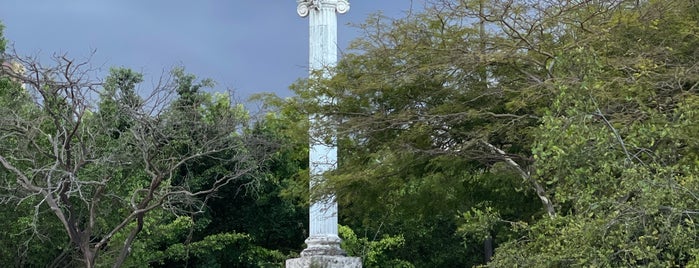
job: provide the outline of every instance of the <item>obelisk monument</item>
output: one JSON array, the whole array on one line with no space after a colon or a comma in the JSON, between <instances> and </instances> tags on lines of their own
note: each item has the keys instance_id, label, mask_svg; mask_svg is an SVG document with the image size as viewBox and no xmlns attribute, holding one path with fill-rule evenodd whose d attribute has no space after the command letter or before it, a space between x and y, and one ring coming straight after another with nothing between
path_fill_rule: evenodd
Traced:
<instances>
[{"instance_id":1,"label":"obelisk monument","mask_svg":"<svg viewBox=\"0 0 699 268\"><path fill-rule=\"evenodd\" d=\"M325 268L362 268L361 259L357 257L347 257L345 253L340 247L341 240L338 235L337 204L333 194L312 202L309 215L309 236L305 241L307 248L301 252L301 258L286 260L286 268L308 268L312 267ZM337 59L337 13L343 14L349 10L349 4L347 0L298 0L297 13L302 17L309 17L309 70L311 74L319 72L324 76L329 77L328 68L335 66ZM318 128L314 126L326 119L318 115L309 115L310 125L309 133L310 137L309 152L310 185L311 189L324 181L323 174L336 168L337 162L337 148L333 138L329 144L316 137ZM321 96L320 103L329 101L326 97Z\"/></svg>"}]
</instances>

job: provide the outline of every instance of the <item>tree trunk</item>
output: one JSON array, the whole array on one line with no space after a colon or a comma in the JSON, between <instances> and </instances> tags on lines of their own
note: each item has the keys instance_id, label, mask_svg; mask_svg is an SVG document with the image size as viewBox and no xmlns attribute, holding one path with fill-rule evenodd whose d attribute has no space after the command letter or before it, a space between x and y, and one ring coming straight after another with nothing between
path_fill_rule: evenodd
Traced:
<instances>
[{"instance_id":1,"label":"tree trunk","mask_svg":"<svg viewBox=\"0 0 699 268\"><path fill-rule=\"evenodd\" d=\"M84 260L84 262L86 266L86 268L91 268L95 267L96 252L92 251L89 245L89 243L85 244L80 247L83 254Z\"/></svg>"},{"instance_id":2,"label":"tree trunk","mask_svg":"<svg viewBox=\"0 0 699 268\"><path fill-rule=\"evenodd\" d=\"M489 262L492 258L494 251L493 240L494 240L492 236L490 235L486 237L486 238L484 241L484 259L485 263Z\"/></svg>"},{"instance_id":3,"label":"tree trunk","mask_svg":"<svg viewBox=\"0 0 699 268\"><path fill-rule=\"evenodd\" d=\"M129 235L125 241L123 246L118 257L113 266L114 268L121 267L130 253L131 251L131 246L137 235L139 234L143 227L144 221L143 222L144 213L137 216L137 224L131 231Z\"/></svg>"}]
</instances>

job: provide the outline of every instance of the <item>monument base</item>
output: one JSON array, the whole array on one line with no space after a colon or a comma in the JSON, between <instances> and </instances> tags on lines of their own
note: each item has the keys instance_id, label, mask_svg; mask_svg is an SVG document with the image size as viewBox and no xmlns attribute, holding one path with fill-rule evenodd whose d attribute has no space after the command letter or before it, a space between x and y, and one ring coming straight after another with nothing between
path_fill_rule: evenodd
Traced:
<instances>
[{"instance_id":1,"label":"monument base","mask_svg":"<svg viewBox=\"0 0 699 268\"><path fill-rule=\"evenodd\" d=\"M316 255L314 256L303 256L299 258L291 259L286 260L286 268L362 268L362 263L360 257L332 256L322 256Z\"/></svg>"},{"instance_id":2,"label":"monument base","mask_svg":"<svg viewBox=\"0 0 699 268\"><path fill-rule=\"evenodd\" d=\"M345 252L340 248L341 240L337 235L313 235L306 239L307 248L301 252L301 258L290 259L286 260L286 268L362 268L362 262L360 257L347 257Z\"/></svg>"},{"instance_id":3,"label":"monument base","mask_svg":"<svg viewBox=\"0 0 699 268\"><path fill-rule=\"evenodd\" d=\"M329 235L313 235L306 239L305 241L307 248L302 251L300 255L303 256L314 256L318 255L331 256L346 256L347 254L340 247L341 243L341 239L336 235Z\"/></svg>"}]
</instances>

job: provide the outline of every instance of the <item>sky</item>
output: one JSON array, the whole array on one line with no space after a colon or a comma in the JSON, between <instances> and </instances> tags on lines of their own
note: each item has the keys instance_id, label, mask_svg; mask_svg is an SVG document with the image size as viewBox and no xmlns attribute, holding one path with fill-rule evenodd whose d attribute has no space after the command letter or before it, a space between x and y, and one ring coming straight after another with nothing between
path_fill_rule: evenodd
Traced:
<instances>
[{"instance_id":1,"label":"sky","mask_svg":"<svg viewBox=\"0 0 699 268\"><path fill-rule=\"evenodd\" d=\"M66 53L70 58L85 59L94 51L91 61L94 66L101 67L101 72L106 73L110 67L126 67L144 73L147 81L154 81L165 71L179 65L201 78L213 78L217 83L216 91L234 90L238 98L245 99L255 93L272 92L282 96L291 96L288 86L298 79L307 76L308 56L308 18L302 18L296 15L296 0L51 0L0 0L0 21L5 27L4 36L17 50L21 55L36 55L45 60L54 53ZM338 47L342 52L350 41L360 36L361 32L350 24L362 23L371 13L380 12L389 17L401 18L412 8L419 8L419 0L376 0L350 0L350 12L338 16Z\"/></svg>"}]
</instances>

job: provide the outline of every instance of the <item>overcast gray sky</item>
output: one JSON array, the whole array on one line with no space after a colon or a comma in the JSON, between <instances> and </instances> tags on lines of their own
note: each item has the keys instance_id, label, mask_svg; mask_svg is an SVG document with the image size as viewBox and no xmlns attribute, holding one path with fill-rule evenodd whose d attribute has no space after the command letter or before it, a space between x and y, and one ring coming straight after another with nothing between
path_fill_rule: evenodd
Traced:
<instances>
[{"instance_id":1,"label":"overcast gray sky","mask_svg":"<svg viewBox=\"0 0 699 268\"><path fill-rule=\"evenodd\" d=\"M274 92L284 96L289 96L288 86L297 79L306 76L308 56L308 20L296 15L296 0L58 0L0 0L0 20L5 26L5 36L21 54L47 57L54 53L65 53L74 58L87 57L91 51L97 50L91 61L96 65L103 66L105 71L112 66L122 66L143 72L149 80L155 79L164 70L176 65L184 65L187 71L203 78L212 78L218 82L217 90L234 89L239 97L246 98L251 94L259 92ZM338 16L339 48L344 49L350 41L360 35L359 31L347 24L363 22L369 14L380 11L390 17L403 17L411 7L422 8L422 1L400 0L350 0L351 9L348 13Z\"/></svg>"}]
</instances>

